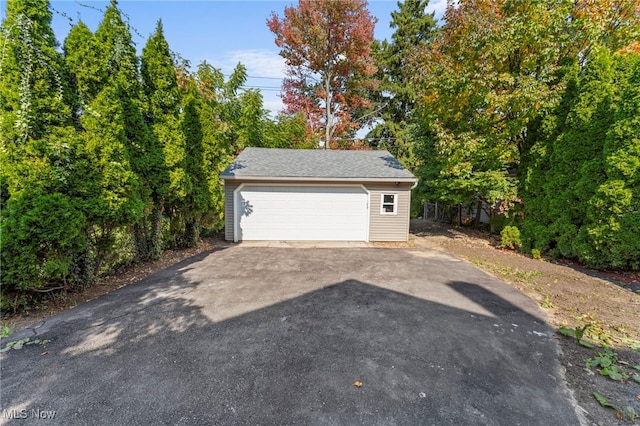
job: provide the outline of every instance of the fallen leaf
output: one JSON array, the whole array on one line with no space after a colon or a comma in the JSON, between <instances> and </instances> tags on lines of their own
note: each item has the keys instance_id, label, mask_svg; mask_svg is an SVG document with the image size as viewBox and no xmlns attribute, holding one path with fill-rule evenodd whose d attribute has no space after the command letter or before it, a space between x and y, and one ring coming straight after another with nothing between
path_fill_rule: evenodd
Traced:
<instances>
[{"instance_id":1,"label":"fallen leaf","mask_svg":"<svg viewBox=\"0 0 640 426\"><path fill-rule=\"evenodd\" d=\"M362 387L362 382L358 381L355 381L354 383L354 387L355 386L359 388Z\"/></svg>"}]
</instances>

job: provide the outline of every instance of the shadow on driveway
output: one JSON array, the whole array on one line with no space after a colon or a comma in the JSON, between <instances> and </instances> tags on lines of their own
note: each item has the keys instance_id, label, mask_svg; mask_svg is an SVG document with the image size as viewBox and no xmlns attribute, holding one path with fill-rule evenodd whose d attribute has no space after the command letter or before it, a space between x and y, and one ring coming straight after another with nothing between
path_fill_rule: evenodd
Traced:
<instances>
[{"instance_id":1,"label":"shadow on driveway","mask_svg":"<svg viewBox=\"0 0 640 426\"><path fill-rule=\"evenodd\" d=\"M52 340L47 346L33 345L1 355L3 423L16 413L27 415L19 424L316 424L421 424L448 425L579 424L560 373L553 333L540 319L492 291L502 284L463 262L448 265L471 279L434 282L427 278L433 263L396 249L312 250L233 248L181 263L128 287L58 315L40 327L20 336ZM318 286L310 291L303 285L311 279L303 271L321 267L329 261L339 265L346 255L356 262L393 262L402 255L415 283L405 282L394 262L388 266L397 273L353 269L334 272L326 270ZM284 256L278 268L264 268L262 278L250 283L241 271L234 280L232 262L267 256L265 265ZM218 322L215 305L205 302L208 297L224 300L226 305L243 304L232 298L243 292L265 305L248 311L242 305ZM414 283L427 294L439 292L451 302L441 303L411 294ZM54 420L36 420L36 410L56 412ZM345 274L370 280L335 278ZM295 293L296 275L303 289ZM481 309L466 309L475 304Z\"/></svg>"}]
</instances>

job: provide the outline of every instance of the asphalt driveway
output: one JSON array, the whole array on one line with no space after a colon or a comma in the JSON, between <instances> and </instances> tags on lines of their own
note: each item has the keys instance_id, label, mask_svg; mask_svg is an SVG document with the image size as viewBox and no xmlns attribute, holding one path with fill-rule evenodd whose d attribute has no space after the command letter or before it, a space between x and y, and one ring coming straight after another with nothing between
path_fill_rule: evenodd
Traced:
<instances>
[{"instance_id":1,"label":"asphalt driveway","mask_svg":"<svg viewBox=\"0 0 640 426\"><path fill-rule=\"evenodd\" d=\"M31 345L1 354L1 422L14 422L9 417L25 417L15 423L100 425L132 424L287 424L579 425L574 405L560 373L557 344L537 304L519 292L465 262L436 251L374 248L264 248L238 245L200 255L115 292L62 313L9 339L48 339L51 343Z\"/></svg>"}]
</instances>

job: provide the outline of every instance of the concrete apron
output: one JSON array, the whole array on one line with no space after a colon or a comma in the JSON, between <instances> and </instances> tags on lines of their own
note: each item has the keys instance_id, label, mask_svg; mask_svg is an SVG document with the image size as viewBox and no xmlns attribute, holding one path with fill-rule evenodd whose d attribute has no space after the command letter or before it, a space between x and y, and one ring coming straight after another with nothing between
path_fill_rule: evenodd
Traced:
<instances>
[{"instance_id":1,"label":"concrete apron","mask_svg":"<svg viewBox=\"0 0 640 426\"><path fill-rule=\"evenodd\" d=\"M374 247L373 243L358 241L242 241L237 244L241 247L264 247L287 248L355 248Z\"/></svg>"}]
</instances>

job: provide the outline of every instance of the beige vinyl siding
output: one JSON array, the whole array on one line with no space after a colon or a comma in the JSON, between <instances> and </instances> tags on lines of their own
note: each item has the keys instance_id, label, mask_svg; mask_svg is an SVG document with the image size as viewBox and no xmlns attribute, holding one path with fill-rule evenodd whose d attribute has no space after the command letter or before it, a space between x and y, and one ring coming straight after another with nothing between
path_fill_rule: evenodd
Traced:
<instances>
[{"instance_id":1,"label":"beige vinyl siding","mask_svg":"<svg viewBox=\"0 0 640 426\"><path fill-rule=\"evenodd\" d=\"M234 241L234 198L233 193L236 188L241 184L241 182L226 180L224 184L225 198L224 216L225 226L225 240L230 241Z\"/></svg>"},{"instance_id":2,"label":"beige vinyl siding","mask_svg":"<svg viewBox=\"0 0 640 426\"><path fill-rule=\"evenodd\" d=\"M369 241L407 241L409 231L410 197L410 190L411 184L405 184L401 183L400 185L391 184L387 185L383 184L366 184L366 188L370 191L370 208ZM381 198L382 194L397 194L398 198L397 205L397 214L393 215L387 214L381 214Z\"/></svg>"}]
</instances>

